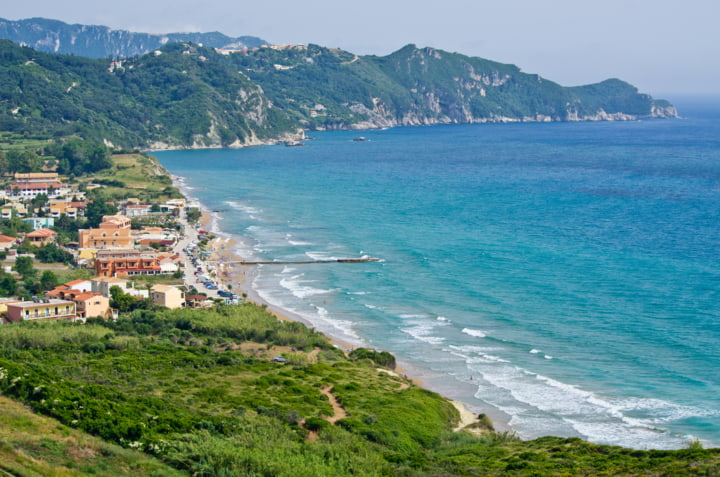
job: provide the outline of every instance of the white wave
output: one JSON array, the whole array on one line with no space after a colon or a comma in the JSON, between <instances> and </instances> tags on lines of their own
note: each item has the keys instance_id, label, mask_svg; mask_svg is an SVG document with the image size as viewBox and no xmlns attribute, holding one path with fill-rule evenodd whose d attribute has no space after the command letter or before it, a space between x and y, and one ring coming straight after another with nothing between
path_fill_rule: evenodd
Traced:
<instances>
[{"instance_id":1,"label":"white wave","mask_svg":"<svg viewBox=\"0 0 720 477\"><path fill-rule=\"evenodd\" d=\"M312 260L318 260L316 261L325 260L336 260L339 258L334 256L333 256L328 252L305 252L305 255L309 257Z\"/></svg>"},{"instance_id":2,"label":"white wave","mask_svg":"<svg viewBox=\"0 0 720 477\"><path fill-rule=\"evenodd\" d=\"M624 409L607 399L573 385L531 372L517 366L494 364L490 366L477 366L474 371L479 372L483 380L492 385L489 389L478 389L476 396L489 402L505 412L510 412L509 407L513 408L511 424L517 428L520 434L529 431L532 437L535 428L546 434L556 428L560 433L565 426L584 438L597 443L619 445L634 448L640 443L644 446L654 448L676 448L682 445L683 438L671 435L656 427L656 423L651 419L634 418L627 415ZM497 396L505 396L504 401L500 398L493 402Z\"/></svg>"},{"instance_id":3,"label":"white wave","mask_svg":"<svg viewBox=\"0 0 720 477\"><path fill-rule=\"evenodd\" d=\"M537 354L541 353L541 350L535 349L531 349L530 352L530 354Z\"/></svg>"},{"instance_id":4,"label":"white wave","mask_svg":"<svg viewBox=\"0 0 720 477\"><path fill-rule=\"evenodd\" d=\"M445 341L444 337L437 336L433 335L435 328L447 326L451 323L434 320L431 321L426 315L414 314L401 314L398 316L408 321L407 324L411 326L400 328L402 331L416 339L431 344L441 344Z\"/></svg>"},{"instance_id":5,"label":"white wave","mask_svg":"<svg viewBox=\"0 0 720 477\"><path fill-rule=\"evenodd\" d=\"M318 295L323 295L330 294L336 291L332 289L321 289L305 285L305 284L314 282L310 280L301 280L299 279L302 275L280 279L280 285L291 292L296 297L302 299Z\"/></svg>"},{"instance_id":6,"label":"white wave","mask_svg":"<svg viewBox=\"0 0 720 477\"><path fill-rule=\"evenodd\" d=\"M356 345L361 346L365 345L362 339L357 335L353 329L353 322L346 320L339 320L332 317L326 308L320 307L312 307L309 310L290 305L287 301L278 296L275 292L257 287L258 283L256 279L253 285L256 291L262 300L272 306L283 309L287 313L294 316L323 333L331 337Z\"/></svg>"},{"instance_id":7,"label":"white wave","mask_svg":"<svg viewBox=\"0 0 720 477\"><path fill-rule=\"evenodd\" d=\"M366 304L363 305L366 307L366 308L374 310L378 309L380 308L374 305Z\"/></svg>"},{"instance_id":8,"label":"white wave","mask_svg":"<svg viewBox=\"0 0 720 477\"><path fill-rule=\"evenodd\" d=\"M450 353L463 359L470 369L473 364L506 363L510 362L494 354L489 354L489 352L498 351L502 349L495 347L463 346L459 346L451 345L449 348Z\"/></svg>"},{"instance_id":9,"label":"white wave","mask_svg":"<svg viewBox=\"0 0 720 477\"><path fill-rule=\"evenodd\" d=\"M314 243L306 241L294 240L289 240L288 238L288 243L293 246L311 246L315 245Z\"/></svg>"},{"instance_id":10,"label":"white wave","mask_svg":"<svg viewBox=\"0 0 720 477\"><path fill-rule=\"evenodd\" d=\"M623 412L636 412L652 414L652 418L653 422L659 424L687 419L697 417L716 417L720 416L720 410L716 409L704 409L699 407L693 406L682 405L659 399L639 398L626 398L613 403Z\"/></svg>"},{"instance_id":11,"label":"white wave","mask_svg":"<svg viewBox=\"0 0 720 477\"><path fill-rule=\"evenodd\" d=\"M250 216L255 215L262 213L262 210L255 207L244 204L234 201L225 201L224 203L229 206L236 210L240 211Z\"/></svg>"},{"instance_id":12,"label":"white wave","mask_svg":"<svg viewBox=\"0 0 720 477\"><path fill-rule=\"evenodd\" d=\"M408 334L417 340L431 344L441 344L446 340L443 337L431 336L432 327L416 326L411 328L401 328L401 332L402 331Z\"/></svg>"},{"instance_id":13,"label":"white wave","mask_svg":"<svg viewBox=\"0 0 720 477\"><path fill-rule=\"evenodd\" d=\"M436 319L439 321L445 322L449 322L450 320L449 321L446 317L440 316L439 315Z\"/></svg>"},{"instance_id":14,"label":"white wave","mask_svg":"<svg viewBox=\"0 0 720 477\"><path fill-rule=\"evenodd\" d=\"M484 331L467 328L464 328L461 332L471 336L481 338L485 338L487 335Z\"/></svg>"}]
</instances>

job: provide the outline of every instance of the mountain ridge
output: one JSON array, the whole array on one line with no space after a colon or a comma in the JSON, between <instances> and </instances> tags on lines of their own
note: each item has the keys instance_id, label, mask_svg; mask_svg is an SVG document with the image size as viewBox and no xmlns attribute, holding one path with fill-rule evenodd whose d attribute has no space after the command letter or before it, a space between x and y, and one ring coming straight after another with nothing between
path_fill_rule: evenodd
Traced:
<instances>
[{"instance_id":1,"label":"mountain ridge","mask_svg":"<svg viewBox=\"0 0 720 477\"><path fill-rule=\"evenodd\" d=\"M200 33L196 32L159 34L134 32L97 25L70 24L57 20L36 17L14 21L0 18L0 37L31 48L49 53L70 54L92 58L125 58L146 54L169 43L187 41L212 47L240 49L260 46L268 43L264 40L252 36L230 37L219 32Z\"/></svg>"},{"instance_id":2,"label":"mountain ridge","mask_svg":"<svg viewBox=\"0 0 720 477\"><path fill-rule=\"evenodd\" d=\"M85 57L41 52L0 39L0 130L33 133L40 131L53 136L74 135L116 146L158 149L179 148L238 147L301 138L304 131L468 123L627 120L678 116L674 107L666 101L655 100L624 81L611 79L590 85L567 88L537 75L523 73L518 66L410 44L386 56L361 56L342 50L313 45L264 46L232 51L185 42L168 43L144 55L120 59Z\"/></svg>"}]
</instances>

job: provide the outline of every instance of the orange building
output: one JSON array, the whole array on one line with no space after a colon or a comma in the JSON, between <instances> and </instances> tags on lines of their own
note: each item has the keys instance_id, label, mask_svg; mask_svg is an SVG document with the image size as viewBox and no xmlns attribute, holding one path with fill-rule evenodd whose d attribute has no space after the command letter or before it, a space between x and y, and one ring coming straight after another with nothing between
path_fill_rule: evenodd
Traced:
<instances>
[{"instance_id":1,"label":"orange building","mask_svg":"<svg viewBox=\"0 0 720 477\"><path fill-rule=\"evenodd\" d=\"M88 318L99 317L107 319L114 316L113 311L110 307L108 298L99 293L70 289L64 286L60 286L46 293L46 297L70 301L74 302L77 316L83 321Z\"/></svg>"},{"instance_id":2,"label":"orange building","mask_svg":"<svg viewBox=\"0 0 720 477\"><path fill-rule=\"evenodd\" d=\"M132 248L134 244L134 240L131 234L131 222L129 218L119 215L114 216L104 216L102 222L97 229L83 229L79 230L79 248L86 249L127 249Z\"/></svg>"},{"instance_id":3,"label":"orange building","mask_svg":"<svg viewBox=\"0 0 720 477\"><path fill-rule=\"evenodd\" d=\"M58 234L54 231L46 228L42 228L26 234L26 237L32 245L40 246L48 244L54 242L57 235Z\"/></svg>"},{"instance_id":4,"label":"orange building","mask_svg":"<svg viewBox=\"0 0 720 477\"><path fill-rule=\"evenodd\" d=\"M153 275L161 273L161 267L158 258L158 254L154 252L131 249L125 249L123 250L99 250L95 259L95 267L96 275L103 277L109 277L114 276L118 277L140 275Z\"/></svg>"}]
</instances>

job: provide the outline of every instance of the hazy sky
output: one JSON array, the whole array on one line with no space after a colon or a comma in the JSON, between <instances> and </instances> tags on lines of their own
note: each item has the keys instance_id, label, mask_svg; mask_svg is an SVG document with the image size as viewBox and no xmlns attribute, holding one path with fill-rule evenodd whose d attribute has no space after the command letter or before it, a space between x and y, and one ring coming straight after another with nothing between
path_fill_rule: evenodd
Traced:
<instances>
[{"instance_id":1,"label":"hazy sky","mask_svg":"<svg viewBox=\"0 0 720 477\"><path fill-rule=\"evenodd\" d=\"M0 10L0 17L13 20L40 16L70 23L94 24L135 31L159 33L179 31L219 31L231 36L253 35L274 43L309 43L342 48L355 53L385 55L410 43L516 64L526 72L535 73L568 86L597 82L612 77L624 79L644 92L659 96L678 93L720 93L720 1L714 0L450 0L432 2L425 0L366 0L349 2L340 0L271 1L193 0L63 0L26 0L6 3Z\"/></svg>"}]
</instances>

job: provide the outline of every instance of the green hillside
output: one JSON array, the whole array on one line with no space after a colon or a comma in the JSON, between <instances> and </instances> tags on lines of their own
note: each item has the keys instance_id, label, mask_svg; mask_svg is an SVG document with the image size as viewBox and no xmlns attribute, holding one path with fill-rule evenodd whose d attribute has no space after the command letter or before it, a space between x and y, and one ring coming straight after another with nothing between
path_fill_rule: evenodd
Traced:
<instances>
[{"instance_id":1,"label":"green hillside","mask_svg":"<svg viewBox=\"0 0 720 477\"><path fill-rule=\"evenodd\" d=\"M357 56L349 52L312 45L283 48L256 48L243 53L219 54L215 50L184 43L170 44L148 55L117 61L41 53L0 39L0 130L23 134L63 137L73 135L122 147L234 147L278 140L297 134L299 130L354 129L447 123L632 119L675 116L675 110L668 102L656 101L621 80L608 80L594 85L566 88L535 75L523 74L516 66L410 45L386 57Z\"/></svg>"},{"instance_id":2,"label":"green hillside","mask_svg":"<svg viewBox=\"0 0 720 477\"><path fill-rule=\"evenodd\" d=\"M290 123L280 110L271 107L259 87L225 62L213 50L178 43L165 47L160 54L151 54L112 65L109 60L93 60L79 57L48 54L17 46L10 41L0 40L0 129L15 132L61 136L75 135L98 141L106 140L118 146L148 146L158 143L168 146L229 146L235 143L248 143L273 137L289 129Z\"/></svg>"},{"instance_id":3,"label":"green hillside","mask_svg":"<svg viewBox=\"0 0 720 477\"><path fill-rule=\"evenodd\" d=\"M206 310L149 311L140 309L114 323L95 319L84 325L64 322L22 323L0 327L0 392L46 417L34 416L12 401L0 400L4 416L0 425L0 469L14 475L52 475L42 471L56 465L67 470L53 475L111 475L113 469L127 469L133 475L258 476L316 476L591 475L716 475L720 460L720 449L704 450L699 446L677 451L639 451L591 444L578 439L544 438L524 443L505 433L453 431L459 414L449 402L380 366L393 364L386 354L358 350L346 356L322 336L299 323L280 321L262 308L250 304ZM286 362L273 361L281 355Z\"/></svg>"}]
</instances>

